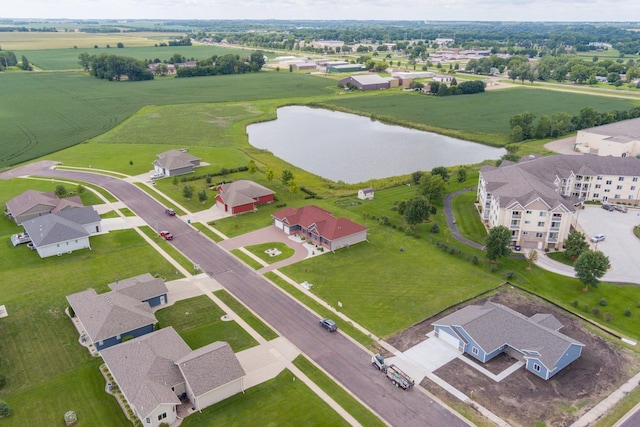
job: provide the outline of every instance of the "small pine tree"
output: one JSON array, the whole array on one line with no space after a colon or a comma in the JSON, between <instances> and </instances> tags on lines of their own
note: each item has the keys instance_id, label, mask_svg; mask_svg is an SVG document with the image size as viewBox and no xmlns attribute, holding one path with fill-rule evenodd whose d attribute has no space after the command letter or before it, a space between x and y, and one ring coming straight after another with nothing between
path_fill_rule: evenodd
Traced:
<instances>
[{"instance_id":1,"label":"small pine tree","mask_svg":"<svg viewBox=\"0 0 640 427\"><path fill-rule=\"evenodd\" d=\"M11 414L11 410L9 406L4 400L0 400L0 418L5 418L10 416Z\"/></svg>"}]
</instances>

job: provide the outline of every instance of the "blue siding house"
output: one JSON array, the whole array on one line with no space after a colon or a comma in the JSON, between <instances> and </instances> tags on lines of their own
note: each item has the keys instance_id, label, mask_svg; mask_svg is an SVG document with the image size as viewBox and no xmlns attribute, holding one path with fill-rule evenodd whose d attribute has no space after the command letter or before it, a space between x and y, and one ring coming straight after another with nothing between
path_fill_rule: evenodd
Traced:
<instances>
[{"instance_id":1,"label":"blue siding house","mask_svg":"<svg viewBox=\"0 0 640 427\"><path fill-rule=\"evenodd\" d=\"M89 289L66 297L75 316L83 327L85 333L82 338L92 343L98 351L121 343L124 338L131 339L153 332L157 321L152 312L152 308L161 304L165 304L167 300L167 289L162 279L155 279L149 274L110 284L112 291L98 295L94 289Z\"/></svg>"},{"instance_id":2,"label":"blue siding house","mask_svg":"<svg viewBox=\"0 0 640 427\"><path fill-rule=\"evenodd\" d=\"M584 344L558 332L563 326L554 316L547 314L537 314L527 317L503 305L488 302L481 306L470 305L433 323L436 336L454 346L460 351L469 355L484 363L504 352L525 362L526 369L538 376L546 380L580 357Z\"/></svg>"}]
</instances>

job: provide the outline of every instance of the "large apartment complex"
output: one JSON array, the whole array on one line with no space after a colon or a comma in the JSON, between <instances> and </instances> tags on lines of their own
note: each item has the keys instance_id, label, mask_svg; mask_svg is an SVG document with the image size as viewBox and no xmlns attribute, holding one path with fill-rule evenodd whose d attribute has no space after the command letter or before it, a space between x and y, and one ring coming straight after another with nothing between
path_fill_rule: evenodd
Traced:
<instances>
[{"instance_id":1,"label":"large apartment complex","mask_svg":"<svg viewBox=\"0 0 640 427\"><path fill-rule=\"evenodd\" d=\"M606 157L591 155L558 155L547 157L529 156L516 163L505 161L498 167L484 166L480 172L477 194L481 219L490 228L502 225L511 229L511 245L540 249L562 247L564 241L575 225L574 211L585 201L599 201L605 203L628 203L637 204L640 197L640 159L632 157Z\"/></svg>"}]
</instances>

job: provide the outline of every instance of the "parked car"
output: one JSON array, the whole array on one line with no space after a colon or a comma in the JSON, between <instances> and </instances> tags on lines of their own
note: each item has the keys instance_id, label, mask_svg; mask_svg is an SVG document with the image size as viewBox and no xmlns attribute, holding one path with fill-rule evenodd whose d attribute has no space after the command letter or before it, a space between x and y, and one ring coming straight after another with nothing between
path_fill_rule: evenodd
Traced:
<instances>
[{"instance_id":1,"label":"parked car","mask_svg":"<svg viewBox=\"0 0 640 427\"><path fill-rule=\"evenodd\" d=\"M591 237L591 241L594 243L600 242L605 240L605 235L603 234L598 234Z\"/></svg>"},{"instance_id":2,"label":"parked car","mask_svg":"<svg viewBox=\"0 0 640 427\"><path fill-rule=\"evenodd\" d=\"M603 203L602 208L608 211L614 211L615 209L613 205L608 204L604 204Z\"/></svg>"},{"instance_id":3,"label":"parked car","mask_svg":"<svg viewBox=\"0 0 640 427\"><path fill-rule=\"evenodd\" d=\"M165 177L165 175L161 173L155 173L150 176L150 178L151 180L160 179Z\"/></svg>"},{"instance_id":4,"label":"parked car","mask_svg":"<svg viewBox=\"0 0 640 427\"><path fill-rule=\"evenodd\" d=\"M159 232L160 236L164 238L166 240L171 240L173 239L173 235L168 231L164 230Z\"/></svg>"},{"instance_id":5,"label":"parked car","mask_svg":"<svg viewBox=\"0 0 640 427\"><path fill-rule=\"evenodd\" d=\"M176 214L175 210L170 208L167 208L165 211L167 215L171 216L175 216Z\"/></svg>"},{"instance_id":6,"label":"parked car","mask_svg":"<svg viewBox=\"0 0 640 427\"><path fill-rule=\"evenodd\" d=\"M337 326L335 322L333 320L326 318L324 318L319 321L320 326L321 326L326 329L330 332L333 332L337 330Z\"/></svg>"},{"instance_id":7,"label":"parked car","mask_svg":"<svg viewBox=\"0 0 640 427\"><path fill-rule=\"evenodd\" d=\"M617 211L624 213L627 213L628 210L626 206L620 205L614 205L614 209Z\"/></svg>"}]
</instances>

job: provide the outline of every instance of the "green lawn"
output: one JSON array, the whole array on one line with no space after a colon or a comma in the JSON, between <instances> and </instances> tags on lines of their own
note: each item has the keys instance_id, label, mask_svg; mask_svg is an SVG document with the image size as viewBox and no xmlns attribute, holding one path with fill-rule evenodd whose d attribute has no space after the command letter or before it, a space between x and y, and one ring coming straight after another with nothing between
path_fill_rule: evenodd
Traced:
<instances>
[{"instance_id":1,"label":"green lawn","mask_svg":"<svg viewBox=\"0 0 640 427\"><path fill-rule=\"evenodd\" d=\"M192 271L194 263L187 258L181 253L172 245L170 241L167 241L163 238L154 230L148 226L139 227L142 232L153 240L172 258L180 264L184 269L188 271Z\"/></svg>"},{"instance_id":2,"label":"green lawn","mask_svg":"<svg viewBox=\"0 0 640 427\"><path fill-rule=\"evenodd\" d=\"M118 210L127 217L135 217L136 215L128 208L122 208Z\"/></svg>"},{"instance_id":3,"label":"green lawn","mask_svg":"<svg viewBox=\"0 0 640 427\"><path fill-rule=\"evenodd\" d=\"M335 426L348 426L349 424L343 419L326 403L316 395L301 381L296 379L290 371L285 370L275 378L247 390L242 394L238 394L206 409L201 412L192 414L183 421L182 426L187 427L226 426L289 426L294 427L301 426L316 427Z\"/></svg>"},{"instance_id":4,"label":"green lawn","mask_svg":"<svg viewBox=\"0 0 640 427\"><path fill-rule=\"evenodd\" d=\"M456 225L460 233L472 241L483 245L487 236L486 230L474 205L476 198L476 193L473 189L472 191L465 193L459 195L452 200L452 208L455 213L454 218L456 221Z\"/></svg>"},{"instance_id":5,"label":"green lawn","mask_svg":"<svg viewBox=\"0 0 640 427\"><path fill-rule=\"evenodd\" d=\"M234 249L230 251L230 252L239 259L250 267L256 270L261 269L259 268L265 267L263 265L245 253L239 249Z\"/></svg>"},{"instance_id":6,"label":"green lawn","mask_svg":"<svg viewBox=\"0 0 640 427\"><path fill-rule=\"evenodd\" d=\"M217 243L217 242L221 242L223 239L216 233L212 231L202 223L192 223L191 225L193 226L212 240Z\"/></svg>"},{"instance_id":7,"label":"green lawn","mask_svg":"<svg viewBox=\"0 0 640 427\"><path fill-rule=\"evenodd\" d=\"M171 306L158 310L155 315L161 327L172 326L192 349L196 349L216 341L227 341L236 353L259 344L234 321L224 321L220 319L226 313L206 296L200 296L184 300L178 301Z\"/></svg>"},{"instance_id":8,"label":"green lawn","mask_svg":"<svg viewBox=\"0 0 640 427\"><path fill-rule=\"evenodd\" d=\"M144 184L137 182L135 184L140 189L156 200L167 208L173 208L177 215L184 215L187 213L182 210L169 201L158 192L154 191Z\"/></svg>"},{"instance_id":9,"label":"green lawn","mask_svg":"<svg viewBox=\"0 0 640 427\"><path fill-rule=\"evenodd\" d=\"M120 216L116 211L112 210L113 211L110 211L100 215L101 218L104 219L115 218L119 218Z\"/></svg>"},{"instance_id":10,"label":"green lawn","mask_svg":"<svg viewBox=\"0 0 640 427\"><path fill-rule=\"evenodd\" d=\"M284 243L276 242L262 243L264 244L253 245L245 247L245 249L269 264L281 261L290 257L296 252ZM266 250L274 248L281 252L278 256L271 256L265 252Z\"/></svg>"},{"instance_id":11,"label":"green lawn","mask_svg":"<svg viewBox=\"0 0 640 427\"><path fill-rule=\"evenodd\" d=\"M226 290L220 290L213 293L222 301L266 340L271 340L277 338L278 334L275 332L232 296Z\"/></svg>"},{"instance_id":12,"label":"green lawn","mask_svg":"<svg viewBox=\"0 0 640 427\"><path fill-rule=\"evenodd\" d=\"M302 354L293 361L294 365L304 372L308 377L332 398L337 402L363 426L372 427L377 426L381 427L387 425L365 407L348 392L338 385L306 358Z\"/></svg>"},{"instance_id":13,"label":"green lawn","mask_svg":"<svg viewBox=\"0 0 640 427\"><path fill-rule=\"evenodd\" d=\"M573 261L566 257L565 253L563 252L550 252L545 255L552 259L556 261L567 265L572 266L574 265L574 261Z\"/></svg>"}]
</instances>

